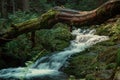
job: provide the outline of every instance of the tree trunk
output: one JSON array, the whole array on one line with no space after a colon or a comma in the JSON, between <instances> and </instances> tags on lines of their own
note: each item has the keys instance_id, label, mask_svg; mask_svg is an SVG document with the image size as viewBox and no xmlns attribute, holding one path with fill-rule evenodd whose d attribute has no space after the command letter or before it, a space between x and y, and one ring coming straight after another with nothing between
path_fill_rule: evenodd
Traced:
<instances>
[{"instance_id":1,"label":"tree trunk","mask_svg":"<svg viewBox=\"0 0 120 80\"><path fill-rule=\"evenodd\" d=\"M78 11L64 8L58 7L53 8L53 9L48 11L38 18L35 18L19 24L12 25L10 29L6 32L2 34L1 35L0 41L0 45L4 44L9 41L10 41L14 38L15 38L20 35L24 33L25 33L41 29L47 29L52 28L53 25L59 22L65 23L72 26L72 25L76 25L74 26L79 27L85 25L89 25L100 24L107 20L108 19L118 14L120 14L120 0L109 0L109 1L97 8L91 11Z\"/></svg>"},{"instance_id":2,"label":"tree trunk","mask_svg":"<svg viewBox=\"0 0 120 80\"><path fill-rule=\"evenodd\" d=\"M13 1L15 0L6 0L7 5L5 6L8 13L13 13Z\"/></svg>"},{"instance_id":3,"label":"tree trunk","mask_svg":"<svg viewBox=\"0 0 120 80\"><path fill-rule=\"evenodd\" d=\"M29 0L22 0L22 7L23 11L29 11Z\"/></svg>"},{"instance_id":4,"label":"tree trunk","mask_svg":"<svg viewBox=\"0 0 120 80\"><path fill-rule=\"evenodd\" d=\"M14 15L15 13L15 0L12 0L12 11Z\"/></svg>"},{"instance_id":5,"label":"tree trunk","mask_svg":"<svg viewBox=\"0 0 120 80\"><path fill-rule=\"evenodd\" d=\"M0 0L1 6L1 17L6 18L8 18L7 7L7 1L5 0Z\"/></svg>"},{"instance_id":6,"label":"tree trunk","mask_svg":"<svg viewBox=\"0 0 120 80\"><path fill-rule=\"evenodd\" d=\"M23 11L29 11L29 0L17 0L17 9Z\"/></svg>"}]
</instances>

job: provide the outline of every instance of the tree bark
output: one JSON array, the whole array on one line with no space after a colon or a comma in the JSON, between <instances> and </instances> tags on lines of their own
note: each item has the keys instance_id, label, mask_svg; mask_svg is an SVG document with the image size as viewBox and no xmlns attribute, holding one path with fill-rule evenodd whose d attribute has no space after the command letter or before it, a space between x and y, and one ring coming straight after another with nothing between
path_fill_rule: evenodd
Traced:
<instances>
[{"instance_id":1,"label":"tree bark","mask_svg":"<svg viewBox=\"0 0 120 80\"><path fill-rule=\"evenodd\" d=\"M35 18L22 23L18 24L11 25L11 29L10 29L4 33L2 35L1 33L0 40L0 45L4 44L9 41L10 41L14 38L15 38L20 35L24 33L30 32L41 29L47 29L52 28L52 26L59 22L65 23L72 26L73 25L77 27L79 27L85 25L89 25L100 24L112 17L118 14L120 14L120 0L109 0L109 1L97 8L91 11L78 11L64 8L58 7L56 7L43 14L43 15L38 18Z\"/></svg>"},{"instance_id":2,"label":"tree bark","mask_svg":"<svg viewBox=\"0 0 120 80\"><path fill-rule=\"evenodd\" d=\"M17 9L23 11L29 11L29 0L17 0L16 4L17 2Z\"/></svg>"},{"instance_id":3,"label":"tree bark","mask_svg":"<svg viewBox=\"0 0 120 80\"><path fill-rule=\"evenodd\" d=\"M29 0L22 0L23 7L22 5L23 11L29 11Z\"/></svg>"},{"instance_id":4,"label":"tree bark","mask_svg":"<svg viewBox=\"0 0 120 80\"><path fill-rule=\"evenodd\" d=\"M16 8L15 5L15 0L12 0L12 11L14 15L15 13Z\"/></svg>"},{"instance_id":5,"label":"tree bark","mask_svg":"<svg viewBox=\"0 0 120 80\"><path fill-rule=\"evenodd\" d=\"M7 0L0 0L1 6L1 17L6 18L8 18L7 5Z\"/></svg>"}]
</instances>

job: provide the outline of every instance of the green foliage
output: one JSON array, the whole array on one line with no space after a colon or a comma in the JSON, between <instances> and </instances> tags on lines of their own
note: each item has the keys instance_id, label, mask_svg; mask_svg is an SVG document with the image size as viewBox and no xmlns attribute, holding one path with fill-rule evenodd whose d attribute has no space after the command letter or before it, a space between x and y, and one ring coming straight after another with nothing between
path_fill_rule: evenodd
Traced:
<instances>
[{"instance_id":1,"label":"green foliage","mask_svg":"<svg viewBox=\"0 0 120 80\"><path fill-rule=\"evenodd\" d=\"M46 30L48 29L44 30L40 30L39 33L38 31L36 35L38 39L37 42L38 44L41 43L43 47L47 49L48 50L53 51L57 51L65 49L64 48L69 46L69 41L70 41L72 36L70 32L69 32L67 27L66 29L66 25L60 24L64 26L65 27L56 27L55 29L55 27L52 29Z\"/></svg>"},{"instance_id":2,"label":"green foliage","mask_svg":"<svg viewBox=\"0 0 120 80\"><path fill-rule=\"evenodd\" d=\"M43 50L40 52L36 55L35 54L35 58L34 56L31 61L28 61L24 64L28 67L31 66L41 55L45 50Z\"/></svg>"},{"instance_id":3,"label":"green foliage","mask_svg":"<svg viewBox=\"0 0 120 80\"><path fill-rule=\"evenodd\" d=\"M75 77L76 76L70 75L69 79L67 80L76 80Z\"/></svg>"},{"instance_id":4,"label":"green foliage","mask_svg":"<svg viewBox=\"0 0 120 80\"><path fill-rule=\"evenodd\" d=\"M41 26L43 26L41 28L43 27L44 30L46 27L48 30L49 26L51 26L51 25L49 25L49 20L55 17L56 14L59 12L51 9L50 10L42 15L41 15L41 17L40 17L40 23L41 23ZM49 25L49 26L48 26Z\"/></svg>"},{"instance_id":5,"label":"green foliage","mask_svg":"<svg viewBox=\"0 0 120 80\"><path fill-rule=\"evenodd\" d=\"M26 36L28 36L24 34L24 35L19 36L18 38L6 44L4 48L6 51L12 54L12 53L16 54L21 55L25 53L30 50L31 46L30 42L27 38ZM24 51L26 52L23 52Z\"/></svg>"},{"instance_id":6,"label":"green foliage","mask_svg":"<svg viewBox=\"0 0 120 80\"><path fill-rule=\"evenodd\" d=\"M106 35L112 37L113 37L120 34L120 19L118 19L115 23L107 24L108 25L104 24L100 25L99 26L97 29L96 35L97 34L102 35Z\"/></svg>"},{"instance_id":7,"label":"green foliage","mask_svg":"<svg viewBox=\"0 0 120 80\"><path fill-rule=\"evenodd\" d=\"M6 19L2 18L0 18L0 33L3 33L6 28Z\"/></svg>"},{"instance_id":8,"label":"green foliage","mask_svg":"<svg viewBox=\"0 0 120 80\"><path fill-rule=\"evenodd\" d=\"M96 80L96 79L92 74L88 74L86 77L86 80Z\"/></svg>"},{"instance_id":9,"label":"green foliage","mask_svg":"<svg viewBox=\"0 0 120 80\"><path fill-rule=\"evenodd\" d=\"M117 65L120 66L120 48L117 53L117 57L116 62L117 60Z\"/></svg>"},{"instance_id":10,"label":"green foliage","mask_svg":"<svg viewBox=\"0 0 120 80\"><path fill-rule=\"evenodd\" d=\"M40 14L44 13L45 12L51 8L52 8L52 6L54 3L47 4L47 0L38 0L34 1L35 0L31 1L30 2L31 11L36 12Z\"/></svg>"},{"instance_id":11,"label":"green foliage","mask_svg":"<svg viewBox=\"0 0 120 80\"><path fill-rule=\"evenodd\" d=\"M64 5L62 6L69 8L80 10L90 10L94 9L99 6L106 1L109 1L107 0L102 0L102 2L98 0L66 0L68 1L62 0L65 1ZM38 0L34 1L30 1L30 6L32 11L34 12L38 12L40 14L44 12L45 12L51 8L55 6L57 6L57 3L56 5L55 0L51 0L51 2L49 3L47 3L47 0Z\"/></svg>"},{"instance_id":12,"label":"green foliage","mask_svg":"<svg viewBox=\"0 0 120 80\"><path fill-rule=\"evenodd\" d=\"M117 65L115 64L117 63L111 63L107 65L106 68L107 69L115 69Z\"/></svg>"},{"instance_id":13,"label":"green foliage","mask_svg":"<svg viewBox=\"0 0 120 80\"><path fill-rule=\"evenodd\" d=\"M4 33L6 30L10 30L9 29L12 23L13 24L17 24L28 20L31 19L38 17L38 14L29 12L16 11L16 13L14 14L9 13L8 19L0 18L0 33Z\"/></svg>"},{"instance_id":14,"label":"green foliage","mask_svg":"<svg viewBox=\"0 0 120 80\"><path fill-rule=\"evenodd\" d=\"M27 61L29 62L26 65L32 64L36 59L48 54L49 53L52 51L54 51L63 50L64 48L69 46L69 41L70 41L72 36L70 32L68 30L67 25L64 25L59 23L59 26L58 24L52 29L41 30L36 32L35 41L36 43L34 48L31 48L32 46L30 38L31 38L31 34L29 33L18 36L17 38L9 42L3 47L2 48L2 52L5 53L7 54L5 55L9 55L13 56L11 57L14 63L10 63L12 64L8 66L15 65L16 59L19 59L20 60L20 64L18 65L25 65L23 64ZM41 54L38 52L40 52L45 49L47 50ZM58 27L61 25L63 27ZM3 64L4 65L2 61L1 64Z\"/></svg>"},{"instance_id":15,"label":"green foliage","mask_svg":"<svg viewBox=\"0 0 120 80\"><path fill-rule=\"evenodd\" d=\"M10 14L9 17L9 21L10 21L15 24L23 22L30 19L36 18L38 15L35 13L30 13L19 11L18 11L14 14Z\"/></svg>"},{"instance_id":16,"label":"green foliage","mask_svg":"<svg viewBox=\"0 0 120 80\"><path fill-rule=\"evenodd\" d=\"M92 61L95 57L96 56L91 56L82 54L81 56L81 54L76 56L75 56L69 61L70 63L68 67L66 68L65 68L64 72L68 74L71 74L78 78L84 78L87 73L89 73L89 71L94 70L94 66L95 68L97 64L91 66ZM86 51L86 53L87 53L87 52ZM89 68L89 69L88 70L88 68Z\"/></svg>"},{"instance_id":17,"label":"green foliage","mask_svg":"<svg viewBox=\"0 0 120 80\"><path fill-rule=\"evenodd\" d=\"M81 1L77 0L79 1L75 0L67 0L69 1L65 4L65 8L66 7L74 9L86 11L84 10L90 10L94 9L102 4L100 2L99 0L79 0ZM103 0L103 2L102 3L106 1L108 0Z\"/></svg>"}]
</instances>

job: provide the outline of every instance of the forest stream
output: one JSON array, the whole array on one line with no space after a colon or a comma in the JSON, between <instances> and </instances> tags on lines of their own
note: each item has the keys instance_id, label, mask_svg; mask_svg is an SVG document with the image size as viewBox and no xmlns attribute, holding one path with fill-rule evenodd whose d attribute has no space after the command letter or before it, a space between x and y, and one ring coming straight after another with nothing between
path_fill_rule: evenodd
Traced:
<instances>
[{"instance_id":1,"label":"forest stream","mask_svg":"<svg viewBox=\"0 0 120 80\"><path fill-rule=\"evenodd\" d=\"M23 79L28 80L66 80L67 78L67 74L64 73L60 71L61 67L63 67L66 63L67 65L67 58L68 60L71 56L71 55L82 52L83 51L87 48L93 46L95 44L109 39L109 37L105 36L101 36L93 34L95 33L95 32L94 28L93 30L85 29L87 30L78 29L74 29L76 30L73 30L71 34L75 36L76 36L75 40L72 40L70 45L69 47L64 49L64 50L60 52L56 52L52 54L45 56L37 60L35 63L28 67L24 67L12 68L4 69L0 70L0 80L25 80Z\"/></svg>"}]
</instances>

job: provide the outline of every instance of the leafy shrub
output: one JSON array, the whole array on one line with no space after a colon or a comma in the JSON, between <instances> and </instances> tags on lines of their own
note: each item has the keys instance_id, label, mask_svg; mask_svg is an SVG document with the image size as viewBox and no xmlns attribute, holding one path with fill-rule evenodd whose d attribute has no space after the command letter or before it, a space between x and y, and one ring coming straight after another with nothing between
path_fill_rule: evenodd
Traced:
<instances>
[{"instance_id":1,"label":"leafy shrub","mask_svg":"<svg viewBox=\"0 0 120 80\"><path fill-rule=\"evenodd\" d=\"M65 8L66 7L79 10L90 10L94 9L99 6L104 2L108 0L102 0L101 4L99 0L79 0L81 1L77 0L67 0L69 1L65 4Z\"/></svg>"},{"instance_id":2,"label":"leafy shrub","mask_svg":"<svg viewBox=\"0 0 120 80\"><path fill-rule=\"evenodd\" d=\"M106 69L114 69L116 67L116 63L111 63L107 65Z\"/></svg>"},{"instance_id":3,"label":"leafy shrub","mask_svg":"<svg viewBox=\"0 0 120 80\"><path fill-rule=\"evenodd\" d=\"M35 13L30 13L19 11L18 11L14 14L10 14L9 17L9 21L16 24L19 23L23 22L30 19L36 18L38 15Z\"/></svg>"},{"instance_id":4,"label":"leafy shrub","mask_svg":"<svg viewBox=\"0 0 120 80\"><path fill-rule=\"evenodd\" d=\"M96 80L93 74L89 74L86 76L86 80Z\"/></svg>"},{"instance_id":5,"label":"leafy shrub","mask_svg":"<svg viewBox=\"0 0 120 80\"><path fill-rule=\"evenodd\" d=\"M117 53L117 59L116 62L117 60L117 65L120 66L120 48Z\"/></svg>"}]
</instances>

